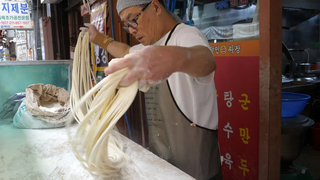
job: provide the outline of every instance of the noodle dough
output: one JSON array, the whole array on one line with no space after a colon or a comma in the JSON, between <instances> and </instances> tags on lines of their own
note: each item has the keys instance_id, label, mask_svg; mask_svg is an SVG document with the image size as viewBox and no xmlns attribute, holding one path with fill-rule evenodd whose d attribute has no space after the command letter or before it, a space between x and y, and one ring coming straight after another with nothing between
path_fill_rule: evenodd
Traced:
<instances>
[{"instance_id":1,"label":"noodle dough","mask_svg":"<svg viewBox=\"0 0 320 180\"><path fill-rule=\"evenodd\" d=\"M124 76L129 70L126 68L113 73L109 75L92 88L90 87L91 83L90 74L90 68L84 66L85 61L89 61L89 58L83 58L88 56L88 33L86 33L78 38L82 38L83 35L84 40L78 40L76 50L77 60L75 57L71 96L70 100L72 101L71 110L73 117L80 123L76 133L72 135L70 133L73 148L76 156L82 163L85 168L92 174L100 177L109 178L117 177L120 173L120 169L128 163L129 159L123 151L123 145L119 137L111 134L117 122L124 114L130 106L134 99L138 90L138 81L126 87L118 87L119 83ZM121 59L113 59L110 63L117 61ZM68 124L70 125L73 120L72 116Z\"/></svg>"}]
</instances>

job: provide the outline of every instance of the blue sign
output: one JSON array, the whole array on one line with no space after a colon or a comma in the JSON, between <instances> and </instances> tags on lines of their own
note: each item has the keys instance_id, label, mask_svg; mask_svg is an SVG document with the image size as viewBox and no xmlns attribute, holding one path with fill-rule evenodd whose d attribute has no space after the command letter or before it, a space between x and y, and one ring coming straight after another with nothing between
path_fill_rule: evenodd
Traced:
<instances>
[{"instance_id":1,"label":"blue sign","mask_svg":"<svg viewBox=\"0 0 320 180\"><path fill-rule=\"evenodd\" d=\"M13 29L32 28L31 23L28 5L26 2L6 1L0 1L0 28L3 29Z\"/></svg>"}]
</instances>

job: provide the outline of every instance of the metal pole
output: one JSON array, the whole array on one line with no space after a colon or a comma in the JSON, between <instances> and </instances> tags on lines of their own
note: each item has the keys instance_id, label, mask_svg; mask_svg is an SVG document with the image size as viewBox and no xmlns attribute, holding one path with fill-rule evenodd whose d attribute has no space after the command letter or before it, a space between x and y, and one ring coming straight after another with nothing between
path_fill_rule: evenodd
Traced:
<instances>
[{"instance_id":1,"label":"metal pole","mask_svg":"<svg viewBox=\"0 0 320 180\"><path fill-rule=\"evenodd\" d=\"M146 146L145 143L144 127L144 125L143 123L145 122L143 118L143 113L144 115L143 111L144 112L142 108L142 102L141 93L140 91L138 92L139 98L140 111L141 123L140 121L141 125L142 140L142 144L144 148Z\"/></svg>"},{"instance_id":2,"label":"metal pole","mask_svg":"<svg viewBox=\"0 0 320 180\"><path fill-rule=\"evenodd\" d=\"M280 162L281 132L281 102L282 80L281 76L282 50L282 1L274 0L260 0L259 5L264 8L259 8L259 18L260 40L260 59L259 80L260 86L259 99L260 107L259 114L260 118L259 133L259 180L275 180L280 178Z\"/></svg>"},{"instance_id":3,"label":"metal pole","mask_svg":"<svg viewBox=\"0 0 320 180\"><path fill-rule=\"evenodd\" d=\"M59 33L58 22L57 9L56 4L52 5L54 6L54 12L55 26L56 36L59 37ZM58 50L57 55L57 59L61 59L61 55L60 44L60 38L57 38L57 43L58 47L57 52Z\"/></svg>"},{"instance_id":4,"label":"metal pole","mask_svg":"<svg viewBox=\"0 0 320 180\"><path fill-rule=\"evenodd\" d=\"M35 19L36 22L37 20L37 23L34 22L34 26L35 25L37 24L36 28L34 29L36 29L35 36L35 42L36 40L35 44L36 50L35 48L35 53L36 55L38 50L38 37L39 27L40 29L39 24L39 0L37 0L37 15ZM37 59L36 60L40 59L39 58L38 55L37 55Z\"/></svg>"}]
</instances>

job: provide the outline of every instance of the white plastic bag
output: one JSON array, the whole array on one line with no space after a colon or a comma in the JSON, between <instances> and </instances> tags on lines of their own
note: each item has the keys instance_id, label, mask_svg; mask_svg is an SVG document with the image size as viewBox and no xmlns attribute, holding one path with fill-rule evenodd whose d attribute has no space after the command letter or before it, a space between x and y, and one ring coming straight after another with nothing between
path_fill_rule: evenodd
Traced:
<instances>
[{"instance_id":1,"label":"white plastic bag","mask_svg":"<svg viewBox=\"0 0 320 180\"><path fill-rule=\"evenodd\" d=\"M18 128L33 129L40 129L55 128L65 126L65 124L64 122L60 123L52 123L45 121L39 119L31 115L27 112L26 111L26 100L23 100L21 104L18 109L18 110L13 118L13 125Z\"/></svg>"},{"instance_id":2,"label":"white plastic bag","mask_svg":"<svg viewBox=\"0 0 320 180\"><path fill-rule=\"evenodd\" d=\"M25 97L25 93L23 92L19 92L21 93L17 93L8 98L8 99L3 105L3 107L1 111L0 112L0 120L7 119L12 119L16 112L17 112L18 108Z\"/></svg>"}]
</instances>

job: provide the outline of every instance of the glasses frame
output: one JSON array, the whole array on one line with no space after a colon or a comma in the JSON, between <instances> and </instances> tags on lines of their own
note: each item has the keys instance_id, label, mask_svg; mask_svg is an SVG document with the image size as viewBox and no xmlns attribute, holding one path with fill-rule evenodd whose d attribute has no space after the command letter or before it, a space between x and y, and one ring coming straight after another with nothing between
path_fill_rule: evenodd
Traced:
<instances>
[{"instance_id":1,"label":"glasses frame","mask_svg":"<svg viewBox=\"0 0 320 180\"><path fill-rule=\"evenodd\" d=\"M138 25L137 21L142 13L143 12L144 12L151 3L152 1L150 3L146 4L138 14L133 19L129 21L127 25L124 25L124 27L122 29L128 33L131 33L129 32L129 28L131 28L136 29Z\"/></svg>"}]
</instances>

